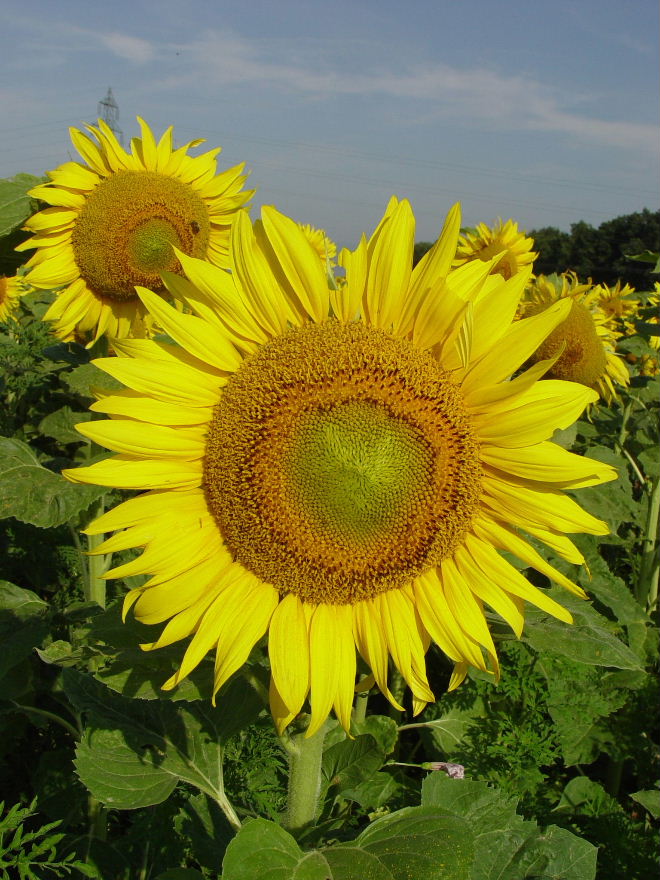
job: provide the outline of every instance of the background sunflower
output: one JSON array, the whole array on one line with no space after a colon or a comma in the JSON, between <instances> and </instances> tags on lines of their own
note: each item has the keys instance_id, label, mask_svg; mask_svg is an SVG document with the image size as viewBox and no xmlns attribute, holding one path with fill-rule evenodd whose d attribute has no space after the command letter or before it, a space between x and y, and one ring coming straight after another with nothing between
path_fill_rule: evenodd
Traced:
<instances>
[{"instance_id":1,"label":"background sunflower","mask_svg":"<svg viewBox=\"0 0 660 880\"><path fill-rule=\"evenodd\" d=\"M135 285L146 285L162 294L161 271L181 271L173 248L220 266L228 265L229 230L236 211L247 203L254 192L242 189L246 179L241 164L216 175L216 160L220 147L193 158L187 150L204 142L197 139L175 149L171 126L157 144L147 123L138 118L143 136L132 139L130 152L125 151L107 124L99 119L98 127L88 126L89 135L71 128L71 140L85 162L67 162L49 174L51 182L34 187L29 193L50 206L29 219L24 228L34 234L16 249L37 249L28 262L30 284L39 289L57 289L57 297L44 318L53 322L55 333L65 339L74 334L91 338L91 344L104 334L114 337L144 336L146 312L135 292Z\"/></svg>"}]
</instances>

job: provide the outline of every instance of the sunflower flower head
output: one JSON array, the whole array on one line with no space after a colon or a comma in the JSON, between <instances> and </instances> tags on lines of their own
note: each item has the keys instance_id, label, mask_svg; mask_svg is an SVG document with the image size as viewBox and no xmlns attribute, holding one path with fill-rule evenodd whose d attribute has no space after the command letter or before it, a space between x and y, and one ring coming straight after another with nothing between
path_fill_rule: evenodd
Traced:
<instances>
[{"instance_id":1,"label":"sunflower flower head","mask_svg":"<svg viewBox=\"0 0 660 880\"><path fill-rule=\"evenodd\" d=\"M301 224L301 230L318 255L324 268L330 271L335 264L335 259L337 252L336 244L328 237L325 230L314 227L309 224Z\"/></svg>"},{"instance_id":2,"label":"sunflower flower head","mask_svg":"<svg viewBox=\"0 0 660 880\"><path fill-rule=\"evenodd\" d=\"M611 329L616 332L630 334L634 333L634 325L633 320L637 315L640 305L640 301L633 297L635 290L632 286L617 281L613 288L606 285L599 285L594 289L598 296L598 305Z\"/></svg>"},{"instance_id":3,"label":"sunflower flower head","mask_svg":"<svg viewBox=\"0 0 660 880\"><path fill-rule=\"evenodd\" d=\"M607 527L562 492L615 478L612 467L568 452L549 441L556 429L569 426L598 394L581 384L542 378L552 361L541 362L511 378L571 311L572 302L562 298L534 316L515 320L529 270L508 279L491 273L492 263L476 261L452 271L460 222L458 205L450 212L439 240L413 270L414 218L409 202L392 199L373 236L341 254L345 283L330 290L319 255L297 223L268 207L254 226L243 212L232 227L231 273L180 253L186 279L169 273L164 283L187 307L180 312L156 293L140 287L140 299L175 344L151 340L119 340L117 357L95 361L128 388L102 396L91 408L111 417L79 425L81 432L119 455L65 474L74 481L138 490L142 493L109 511L87 529L92 535L116 531L95 552L141 547L143 555L108 572L107 577L149 574L147 582L127 594L124 607L146 624L166 624L146 651L191 637L178 670L163 686L173 688L214 650L214 695L245 662L254 645L267 633L271 670L270 707L280 732L310 703L309 736L322 726L332 709L348 731L356 683L357 654L365 661L382 693L400 709L387 680L390 659L411 689L415 713L434 698L425 671L425 651L435 641L455 666L449 687L458 686L470 666L498 675L498 658L484 613L487 605L521 635L526 601L569 623L568 611L528 580L498 552L508 551L576 594L585 594L531 546L530 535L572 563L585 561L566 532L607 533Z\"/></svg>"},{"instance_id":4,"label":"sunflower flower head","mask_svg":"<svg viewBox=\"0 0 660 880\"><path fill-rule=\"evenodd\" d=\"M522 309L522 314L529 316L541 313L545 309L558 302L570 303L570 309L566 318L539 346L530 359L531 363L555 359L547 373L550 377L579 383L595 390L609 404L616 396L615 384L624 387L629 384L630 376L623 359L615 353L616 341L622 334L612 329L611 322L600 306L601 291L589 282L582 284L574 273L568 272L560 276L537 276L528 287Z\"/></svg>"},{"instance_id":5,"label":"sunflower flower head","mask_svg":"<svg viewBox=\"0 0 660 880\"><path fill-rule=\"evenodd\" d=\"M30 288L25 283L22 276L14 276L6 277L0 275L0 322L5 322L10 318L16 307L20 299Z\"/></svg>"},{"instance_id":6,"label":"sunflower flower head","mask_svg":"<svg viewBox=\"0 0 660 880\"><path fill-rule=\"evenodd\" d=\"M104 334L119 338L145 335L147 312L136 293L135 285L145 285L162 294L166 292L161 280L162 271L182 272L175 250L222 267L228 266L229 231L235 214L251 197L253 192L242 189L246 179L242 164L216 174L218 148L192 158L187 150L204 142L198 139L175 149L170 126L157 143L149 126L139 118L142 137L132 139L130 152L125 151L107 124L100 119L97 126L86 126L88 134L72 128L70 138L84 161L66 163L49 173L50 181L32 189L29 193L49 206L29 219L25 228L33 234L18 250L37 249L28 262L30 284L39 289L57 289L57 297L45 316L60 338L70 338L73 331L94 341Z\"/></svg>"},{"instance_id":7,"label":"sunflower flower head","mask_svg":"<svg viewBox=\"0 0 660 880\"><path fill-rule=\"evenodd\" d=\"M660 325L660 315L658 311L660 304L660 282L655 281L654 284L654 291L648 298L647 304L654 309L654 313L646 319L648 323ZM658 335L652 335L649 339L649 343L657 352L660 348L660 326Z\"/></svg>"},{"instance_id":8,"label":"sunflower flower head","mask_svg":"<svg viewBox=\"0 0 660 880\"><path fill-rule=\"evenodd\" d=\"M506 279L513 277L518 271L532 265L538 254L532 251L535 242L523 232L518 230L518 224L510 219L504 223L500 218L492 228L481 222L473 231L467 231L460 236L453 265L460 266L472 260L491 261L500 254L500 258L492 267L492 272L500 274Z\"/></svg>"}]
</instances>

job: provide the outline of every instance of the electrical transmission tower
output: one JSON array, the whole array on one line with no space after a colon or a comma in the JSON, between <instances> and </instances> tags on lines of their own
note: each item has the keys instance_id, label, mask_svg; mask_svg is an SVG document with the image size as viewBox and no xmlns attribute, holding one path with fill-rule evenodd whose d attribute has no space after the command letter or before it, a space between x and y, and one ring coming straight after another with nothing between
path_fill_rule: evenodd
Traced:
<instances>
[{"instance_id":1,"label":"electrical transmission tower","mask_svg":"<svg viewBox=\"0 0 660 880\"><path fill-rule=\"evenodd\" d=\"M118 126L119 111L117 103L114 98L111 88L109 86L106 96L98 103L97 112L98 117L104 120L115 135L119 142L123 147L123 132Z\"/></svg>"}]
</instances>

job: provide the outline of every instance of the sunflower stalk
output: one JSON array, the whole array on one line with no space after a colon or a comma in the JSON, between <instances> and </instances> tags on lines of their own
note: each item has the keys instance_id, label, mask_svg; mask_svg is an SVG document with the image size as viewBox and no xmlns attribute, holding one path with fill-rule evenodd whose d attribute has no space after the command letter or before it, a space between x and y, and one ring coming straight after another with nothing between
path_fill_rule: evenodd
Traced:
<instances>
[{"instance_id":1,"label":"sunflower stalk","mask_svg":"<svg viewBox=\"0 0 660 880\"><path fill-rule=\"evenodd\" d=\"M284 824L289 831L294 832L302 830L316 819L321 788L321 771L324 741L326 732L326 724L312 736L306 737L304 732L291 737L287 750L289 757L289 780L287 806Z\"/></svg>"},{"instance_id":2,"label":"sunflower stalk","mask_svg":"<svg viewBox=\"0 0 660 880\"><path fill-rule=\"evenodd\" d=\"M646 608L649 613L655 609L657 603L660 566L657 549L658 522L660 514L660 480L656 478L653 482L649 503L645 534L642 550L642 561L636 587L636 597L639 603Z\"/></svg>"}]
</instances>

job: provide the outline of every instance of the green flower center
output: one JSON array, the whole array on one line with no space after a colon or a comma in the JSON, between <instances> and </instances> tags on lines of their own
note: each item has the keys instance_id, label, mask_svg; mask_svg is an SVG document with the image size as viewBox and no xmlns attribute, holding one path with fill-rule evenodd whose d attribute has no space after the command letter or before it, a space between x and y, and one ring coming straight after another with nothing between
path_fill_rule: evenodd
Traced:
<instances>
[{"instance_id":1,"label":"green flower center","mask_svg":"<svg viewBox=\"0 0 660 880\"><path fill-rule=\"evenodd\" d=\"M204 464L204 483L207 499L227 546L240 563L282 592L296 592L304 602L347 604L402 586L453 553L469 527L479 502L481 473L477 445L458 388L427 353L420 352L408 342L364 325L330 321L289 331L250 355L224 388L210 424Z\"/></svg>"},{"instance_id":2,"label":"green flower center","mask_svg":"<svg viewBox=\"0 0 660 880\"><path fill-rule=\"evenodd\" d=\"M90 192L76 221L72 236L74 257L82 278L95 294L119 301L134 300L136 284L158 291L164 290L160 275L163 271L182 272L174 251L174 247L189 255L202 258L206 255L210 231L209 211L203 200L189 184L156 172L140 171L120 171L103 180Z\"/></svg>"},{"instance_id":3,"label":"green flower center","mask_svg":"<svg viewBox=\"0 0 660 880\"><path fill-rule=\"evenodd\" d=\"M420 494L428 490L428 475L432 472L433 460L422 433L410 424L397 418L383 406L375 402L348 401L326 409L312 409L300 415L286 459L282 464L287 473L292 492L304 516L332 540L357 546L367 544L381 535L396 529L409 517Z\"/></svg>"}]
</instances>

